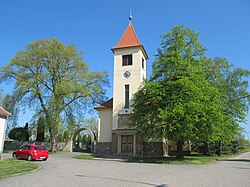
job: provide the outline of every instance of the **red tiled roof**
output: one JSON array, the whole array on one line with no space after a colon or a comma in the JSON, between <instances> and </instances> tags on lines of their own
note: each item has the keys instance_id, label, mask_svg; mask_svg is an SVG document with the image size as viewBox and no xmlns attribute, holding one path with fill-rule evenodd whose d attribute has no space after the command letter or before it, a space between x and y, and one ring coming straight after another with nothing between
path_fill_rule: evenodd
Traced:
<instances>
[{"instance_id":1,"label":"red tiled roof","mask_svg":"<svg viewBox=\"0 0 250 187\"><path fill-rule=\"evenodd\" d=\"M122 37L119 42L113 49L125 48L128 47L141 46L140 42L139 41L135 31L133 25L130 23L126 29Z\"/></svg>"},{"instance_id":2,"label":"red tiled roof","mask_svg":"<svg viewBox=\"0 0 250 187\"><path fill-rule=\"evenodd\" d=\"M0 109L0 116L2 116L6 117L11 115L12 114L2 108L1 106Z\"/></svg>"},{"instance_id":3,"label":"red tiled roof","mask_svg":"<svg viewBox=\"0 0 250 187\"><path fill-rule=\"evenodd\" d=\"M148 56L143 46L139 41L138 37L137 36L134 28L132 24L130 23L126 29L122 37L117 45L113 48L112 49L113 53L115 49L118 49L132 47L140 47L142 50L147 60L148 58Z\"/></svg>"},{"instance_id":4,"label":"red tiled roof","mask_svg":"<svg viewBox=\"0 0 250 187\"><path fill-rule=\"evenodd\" d=\"M112 98L110 99L109 100L105 102L100 105L97 106L93 109L98 109L96 110L101 109L113 108L113 98Z\"/></svg>"}]
</instances>

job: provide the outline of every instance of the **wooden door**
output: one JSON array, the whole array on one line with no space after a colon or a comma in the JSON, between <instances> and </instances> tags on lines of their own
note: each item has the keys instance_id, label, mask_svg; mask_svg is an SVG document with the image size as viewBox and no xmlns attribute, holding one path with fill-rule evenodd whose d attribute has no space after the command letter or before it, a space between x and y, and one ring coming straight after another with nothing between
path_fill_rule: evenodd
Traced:
<instances>
[{"instance_id":1,"label":"wooden door","mask_svg":"<svg viewBox=\"0 0 250 187\"><path fill-rule=\"evenodd\" d=\"M133 135L122 135L121 138L121 152L124 153L133 153Z\"/></svg>"}]
</instances>

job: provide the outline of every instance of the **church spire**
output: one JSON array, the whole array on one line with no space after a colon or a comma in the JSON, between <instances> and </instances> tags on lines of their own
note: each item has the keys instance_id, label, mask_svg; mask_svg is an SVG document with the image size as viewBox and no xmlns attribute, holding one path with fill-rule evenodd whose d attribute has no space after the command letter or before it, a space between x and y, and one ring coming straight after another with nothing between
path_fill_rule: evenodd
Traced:
<instances>
[{"instance_id":1,"label":"church spire","mask_svg":"<svg viewBox=\"0 0 250 187\"><path fill-rule=\"evenodd\" d=\"M132 10L130 8L129 20L130 20L129 24L132 24L132 18L133 20L132 14Z\"/></svg>"},{"instance_id":2,"label":"church spire","mask_svg":"<svg viewBox=\"0 0 250 187\"><path fill-rule=\"evenodd\" d=\"M117 45L113 48L111 49L114 53L114 50L118 49L134 47L140 47L145 55L145 58L148 59L148 56L143 46L140 42L137 36L134 28L132 22L132 14L130 9L130 14L129 18L130 22L121 38Z\"/></svg>"}]
</instances>

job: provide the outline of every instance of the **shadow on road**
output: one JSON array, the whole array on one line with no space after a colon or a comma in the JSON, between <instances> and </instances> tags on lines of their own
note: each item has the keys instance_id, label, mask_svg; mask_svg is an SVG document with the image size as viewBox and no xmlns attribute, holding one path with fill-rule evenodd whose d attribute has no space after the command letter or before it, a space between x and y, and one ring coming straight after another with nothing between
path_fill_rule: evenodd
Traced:
<instances>
[{"instance_id":1,"label":"shadow on road","mask_svg":"<svg viewBox=\"0 0 250 187\"><path fill-rule=\"evenodd\" d=\"M250 162L250 160L248 159L228 159L224 158L226 159L220 159L217 161L226 161L239 162Z\"/></svg>"}]
</instances>

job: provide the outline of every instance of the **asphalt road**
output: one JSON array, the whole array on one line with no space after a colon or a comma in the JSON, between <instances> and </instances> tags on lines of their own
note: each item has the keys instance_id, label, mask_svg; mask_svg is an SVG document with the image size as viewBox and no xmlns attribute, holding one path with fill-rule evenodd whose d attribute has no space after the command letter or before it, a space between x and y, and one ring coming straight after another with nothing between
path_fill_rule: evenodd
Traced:
<instances>
[{"instance_id":1,"label":"asphalt road","mask_svg":"<svg viewBox=\"0 0 250 187\"><path fill-rule=\"evenodd\" d=\"M51 157L45 162L39 161L34 161L41 165L40 169L31 173L12 177L0 180L0 187L17 187L21 186L38 187L74 187L111 186L120 186L118 187L129 186L135 187L144 186L171 187L250 187L250 153L247 153L228 161L220 161L215 163L203 165L194 165L154 164L132 163L127 163L119 161L97 160L81 160L71 158L78 153L58 153L49 156Z\"/></svg>"}]
</instances>

